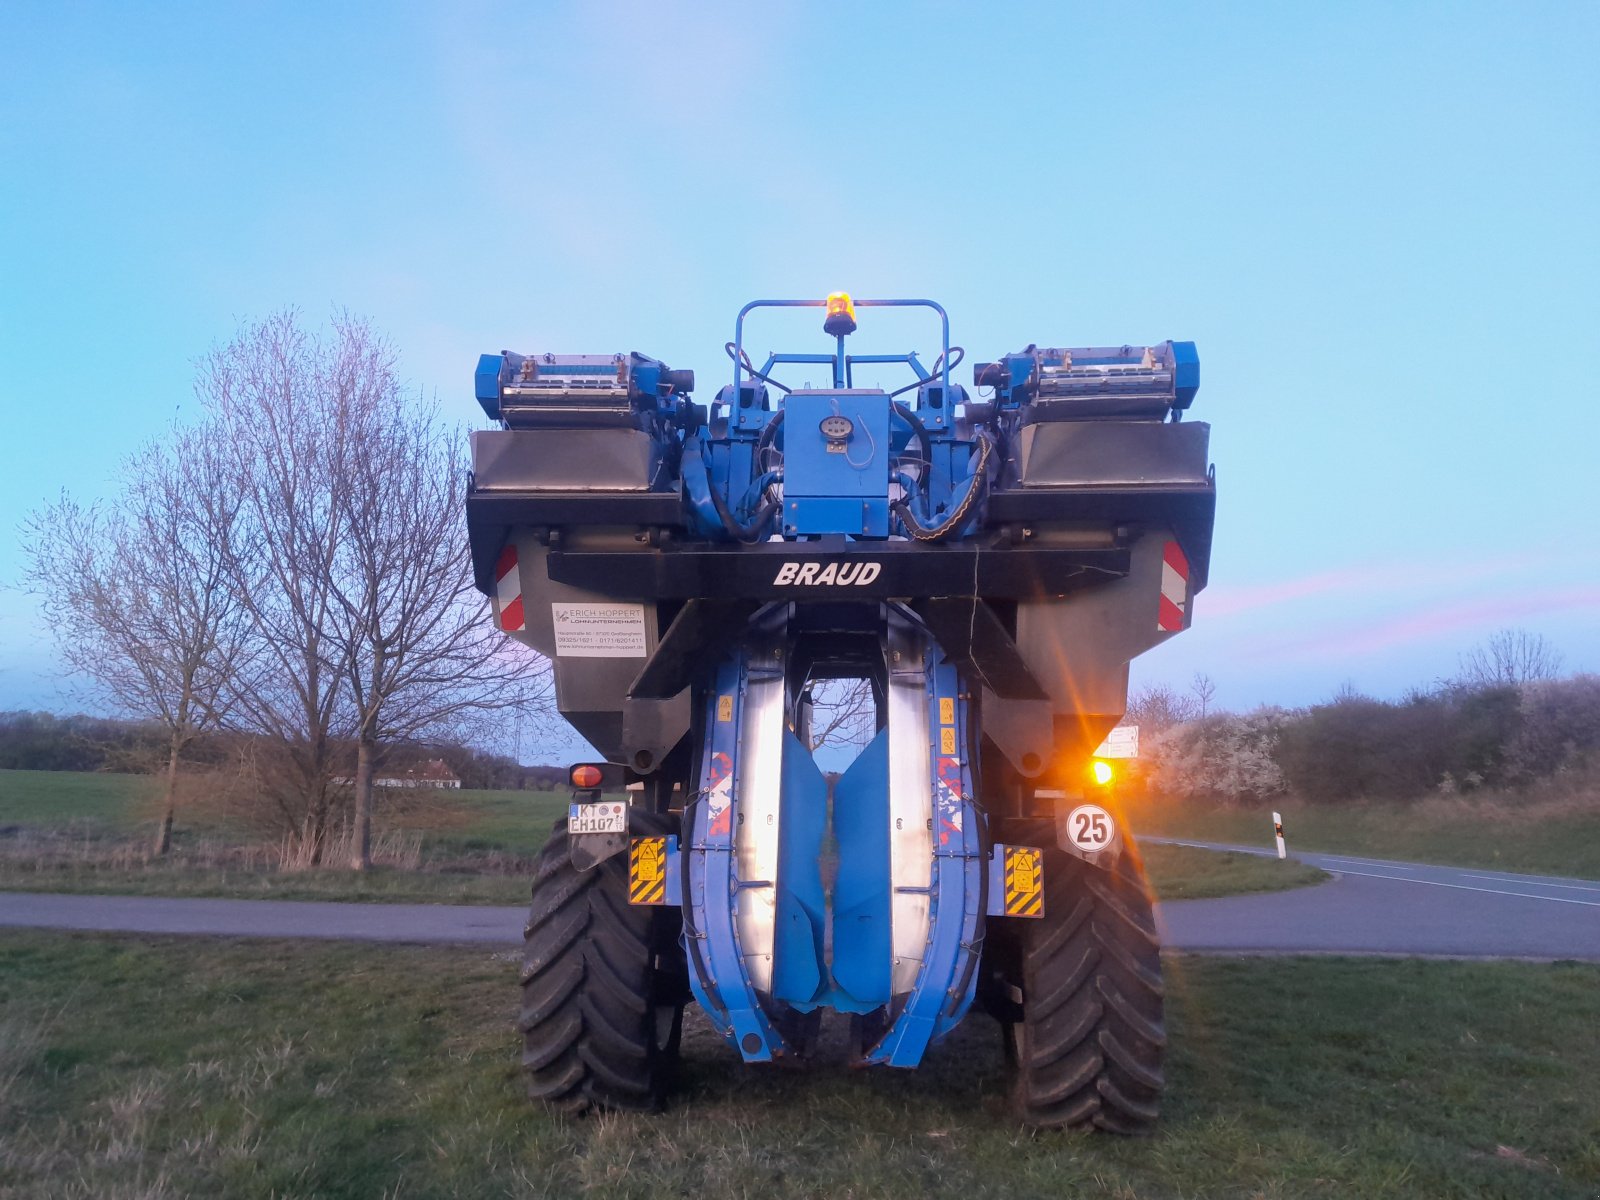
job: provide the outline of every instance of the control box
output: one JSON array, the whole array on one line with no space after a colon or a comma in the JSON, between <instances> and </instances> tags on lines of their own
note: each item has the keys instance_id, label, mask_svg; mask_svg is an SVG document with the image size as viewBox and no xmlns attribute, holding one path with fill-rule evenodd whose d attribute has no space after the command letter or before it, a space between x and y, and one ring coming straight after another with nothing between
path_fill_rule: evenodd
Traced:
<instances>
[{"instance_id":1,"label":"control box","mask_svg":"<svg viewBox=\"0 0 1600 1200\"><path fill-rule=\"evenodd\" d=\"M784 479L783 531L786 535L843 534L883 538L889 535L890 400L885 392L875 389L838 389L792 392L784 401L783 449Z\"/></svg>"}]
</instances>

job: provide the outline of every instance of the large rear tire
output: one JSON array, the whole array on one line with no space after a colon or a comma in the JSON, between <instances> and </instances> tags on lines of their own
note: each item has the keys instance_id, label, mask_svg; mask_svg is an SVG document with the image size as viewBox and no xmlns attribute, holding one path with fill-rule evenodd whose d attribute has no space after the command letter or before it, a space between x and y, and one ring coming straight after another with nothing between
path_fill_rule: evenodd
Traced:
<instances>
[{"instance_id":1,"label":"large rear tire","mask_svg":"<svg viewBox=\"0 0 1600 1200\"><path fill-rule=\"evenodd\" d=\"M538 858L525 939L520 1026L524 1039L523 1061L530 1096L567 1112L659 1109L670 1086L677 1062L683 1010L688 994L686 969L678 939L682 919L677 907L628 904L628 854L616 855L582 873L571 866L565 820L561 820ZM629 814L633 836L676 832L670 818L635 810Z\"/></svg>"},{"instance_id":2,"label":"large rear tire","mask_svg":"<svg viewBox=\"0 0 1600 1200\"><path fill-rule=\"evenodd\" d=\"M1020 978L1021 1002L1003 1021L1014 1111L1024 1124L1036 1128L1095 1128L1126 1135L1148 1135L1156 1124L1164 1081L1162 1063L1166 1040L1159 941L1150 896L1135 852L1124 852L1112 868L1096 867L1063 852L1051 851L1045 863L1045 913L1041 919L1010 921L1015 937L1008 974Z\"/></svg>"}]
</instances>

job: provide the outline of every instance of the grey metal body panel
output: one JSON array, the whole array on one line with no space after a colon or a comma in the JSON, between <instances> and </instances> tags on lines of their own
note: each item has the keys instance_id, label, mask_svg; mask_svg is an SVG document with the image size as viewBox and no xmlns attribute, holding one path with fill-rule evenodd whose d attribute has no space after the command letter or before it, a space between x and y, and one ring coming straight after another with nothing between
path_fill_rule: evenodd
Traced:
<instances>
[{"instance_id":1,"label":"grey metal body panel","mask_svg":"<svg viewBox=\"0 0 1600 1200\"><path fill-rule=\"evenodd\" d=\"M1163 531L1146 534L1133 546L1128 576L1068 595L1021 602L1017 610L1016 639L1018 649L1049 697L1056 716L1055 753L1069 755L1090 753L1125 712L1130 660L1174 635L1158 627L1158 608L1162 585L1163 549L1170 535ZM1184 598L1184 624L1187 628L1192 608L1192 593Z\"/></svg>"},{"instance_id":2,"label":"grey metal body panel","mask_svg":"<svg viewBox=\"0 0 1600 1200\"><path fill-rule=\"evenodd\" d=\"M1203 483L1207 480L1209 425L1202 422L1160 423L1145 421L1048 421L1024 426L1017 439L1015 467L1024 488L1044 486Z\"/></svg>"},{"instance_id":3,"label":"grey metal body panel","mask_svg":"<svg viewBox=\"0 0 1600 1200\"><path fill-rule=\"evenodd\" d=\"M545 654L553 663L558 708L564 718L610 760L634 762L634 754L623 755L628 745L624 728L628 691L660 641L658 605L650 598L620 598L549 580L546 564L547 548L527 530L518 530L512 538L517 550L525 628L507 634ZM645 656L567 657L558 653L552 606L557 603L614 603L635 600L642 606ZM677 696L652 702L648 744L662 748L655 756L656 760L687 731L690 717L688 691Z\"/></svg>"},{"instance_id":4,"label":"grey metal body panel","mask_svg":"<svg viewBox=\"0 0 1600 1200\"><path fill-rule=\"evenodd\" d=\"M578 492L647 491L659 467L659 450L653 438L639 429L551 429L477 431L472 434L474 487L487 492L545 491Z\"/></svg>"}]
</instances>

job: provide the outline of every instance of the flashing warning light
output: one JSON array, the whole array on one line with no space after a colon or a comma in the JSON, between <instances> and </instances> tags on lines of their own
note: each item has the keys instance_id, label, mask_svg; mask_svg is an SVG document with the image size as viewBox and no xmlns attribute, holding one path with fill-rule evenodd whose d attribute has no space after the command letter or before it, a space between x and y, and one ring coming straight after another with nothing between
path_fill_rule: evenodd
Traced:
<instances>
[{"instance_id":1,"label":"flashing warning light","mask_svg":"<svg viewBox=\"0 0 1600 1200\"><path fill-rule=\"evenodd\" d=\"M1091 763L1091 773L1095 783L1101 786L1109 785L1112 781L1114 776L1114 770L1110 763L1104 760L1096 759Z\"/></svg>"},{"instance_id":2,"label":"flashing warning light","mask_svg":"<svg viewBox=\"0 0 1600 1200\"><path fill-rule=\"evenodd\" d=\"M824 329L827 334L834 336L843 336L854 332L857 327L853 302L849 294L844 291L827 295Z\"/></svg>"},{"instance_id":3,"label":"flashing warning light","mask_svg":"<svg viewBox=\"0 0 1600 1200\"><path fill-rule=\"evenodd\" d=\"M601 768L592 764L581 764L571 767L569 774L570 781L573 787L584 790L593 790L601 787L603 777Z\"/></svg>"}]
</instances>

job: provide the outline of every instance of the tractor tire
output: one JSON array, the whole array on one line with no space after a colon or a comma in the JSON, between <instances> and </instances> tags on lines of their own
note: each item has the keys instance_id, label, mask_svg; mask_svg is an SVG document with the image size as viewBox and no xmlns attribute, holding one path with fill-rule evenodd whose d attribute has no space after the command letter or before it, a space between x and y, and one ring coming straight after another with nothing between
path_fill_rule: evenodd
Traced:
<instances>
[{"instance_id":1,"label":"tractor tire","mask_svg":"<svg viewBox=\"0 0 1600 1200\"><path fill-rule=\"evenodd\" d=\"M564 1112L579 1114L593 1110L658 1110L671 1086L679 1051L683 1009L689 994L686 966L678 940L682 917L677 907L630 905L628 897L628 854L619 854L581 873L570 862L565 819L561 820L538 858L525 940L520 1027L524 1039L523 1062L530 1096ZM675 833L673 819L636 810L630 814L631 835Z\"/></svg>"},{"instance_id":2,"label":"tractor tire","mask_svg":"<svg viewBox=\"0 0 1600 1200\"><path fill-rule=\"evenodd\" d=\"M1097 867L1057 850L1045 857L1045 916L1035 920L1017 920L1009 974L1020 976L1021 1005L1004 1024L1013 1110L1025 1125L1039 1129L1092 1128L1127 1135L1147 1135L1155 1129L1164 1082L1162 1064L1165 1042L1162 971L1151 901L1136 852L1123 852L1113 867Z\"/></svg>"}]
</instances>

